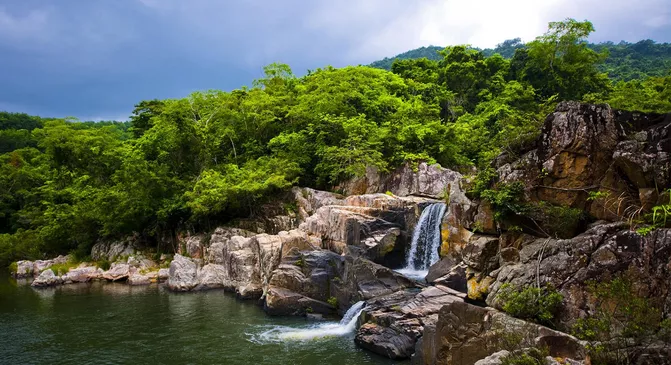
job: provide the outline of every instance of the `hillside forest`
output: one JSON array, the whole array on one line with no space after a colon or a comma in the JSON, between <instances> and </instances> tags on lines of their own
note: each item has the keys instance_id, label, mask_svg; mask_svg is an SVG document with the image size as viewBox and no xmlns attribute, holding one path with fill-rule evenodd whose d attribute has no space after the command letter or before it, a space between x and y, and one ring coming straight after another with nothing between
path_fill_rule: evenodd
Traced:
<instances>
[{"instance_id":1,"label":"hillside forest","mask_svg":"<svg viewBox=\"0 0 671 365\"><path fill-rule=\"evenodd\" d=\"M265 76L249 86L228 92L214 90L197 92L180 99L139 101L128 122L83 122L73 119L50 119L9 112L0 114L0 267L19 259L37 259L60 253L87 254L95 241L132 235L159 247L165 238L186 230L205 230L232 219L258 214L262 204L295 185L336 191L340 182L362 174L369 165L385 172L407 162L414 165L424 160L472 175L485 170L499 153L521 154L539 134L539 125L560 100L574 100L610 104L613 108L658 113L671 111L671 45L651 42L589 45L586 41L595 28L589 21L566 20L550 23L546 33L523 45L519 40L506 41L494 50L480 50L464 45L419 50L417 54L367 66L329 67L311 71L297 78L288 65L275 63L265 67Z\"/></svg>"}]
</instances>

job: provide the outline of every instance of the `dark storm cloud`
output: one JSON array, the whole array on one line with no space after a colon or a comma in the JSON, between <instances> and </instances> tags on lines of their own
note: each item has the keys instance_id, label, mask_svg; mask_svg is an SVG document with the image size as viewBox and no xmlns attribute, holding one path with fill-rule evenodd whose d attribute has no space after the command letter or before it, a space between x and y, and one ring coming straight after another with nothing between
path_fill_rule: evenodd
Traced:
<instances>
[{"instance_id":1,"label":"dark storm cloud","mask_svg":"<svg viewBox=\"0 0 671 365\"><path fill-rule=\"evenodd\" d=\"M511 14L495 14L490 18L458 13L460 3L452 0L351 0L337 1L315 0L262 1L172 0L129 0L107 1L76 0L52 2L24 0L0 3L0 109L60 117L73 115L85 119L126 118L135 103L143 99L181 97L194 90L239 88L262 75L262 66L274 62L289 63L298 75L318 67L365 63L428 43L440 45L486 40L489 44L499 39L506 24L517 25L507 33L518 33L520 21L514 19L515 6L510 6ZM539 13L528 33L539 34L547 21L563 19L568 16L591 19L597 28L597 40L634 40L650 38L670 42L669 7L666 0L642 0L634 4L606 2L602 0L572 1L551 0ZM482 34L483 27L472 23L480 19L494 19L498 17L511 17L497 25L497 31ZM489 7L482 3L474 9L485 12ZM461 23L457 20L469 18L475 20ZM441 28L450 19L450 28ZM451 13L449 18L440 12Z\"/></svg>"}]
</instances>

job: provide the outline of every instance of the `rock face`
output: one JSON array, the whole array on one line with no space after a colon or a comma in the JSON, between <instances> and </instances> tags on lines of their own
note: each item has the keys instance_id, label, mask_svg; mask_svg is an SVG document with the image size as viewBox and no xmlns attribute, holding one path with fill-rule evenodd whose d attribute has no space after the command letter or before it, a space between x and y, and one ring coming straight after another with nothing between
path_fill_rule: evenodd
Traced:
<instances>
[{"instance_id":1,"label":"rock face","mask_svg":"<svg viewBox=\"0 0 671 365\"><path fill-rule=\"evenodd\" d=\"M521 249L519 262L505 266L491 275L496 279L490 288L490 294L487 300L488 304L497 306L497 296L499 288L505 283L510 283L520 288L537 282L553 284L566 297L560 319L562 324L570 325L572 320L585 315L592 303L587 286L590 281L605 282L620 274L624 274L636 284L637 293L663 301L666 315L671 314L671 270L668 259L671 255L671 229L658 229L644 237L629 230L627 224L621 223L601 224L570 240L559 240L537 239Z\"/></svg>"},{"instance_id":2,"label":"rock face","mask_svg":"<svg viewBox=\"0 0 671 365\"><path fill-rule=\"evenodd\" d=\"M189 291L198 285L197 274L197 267L195 262L177 253L170 265L169 274L169 278L167 284L170 289L176 291Z\"/></svg>"},{"instance_id":3,"label":"rock face","mask_svg":"<svg viewBox=\"0 0 671 365\"><path fill-rule=\"evenodd\" d=\"M438 164L430 165L424 163L420 163L415 170L408 163L389 174L381 174L374 168L368 168L365 176L349 181L340 187L349 195L381 193L389 191L398 196L423 196L436 199L442 199L447 191L449 191L451 185L459 185L463 176L457 172L443 168Z\"/></svg>"},{"instance_id":4,"label":"rock face","mask_svg":"<svg viewBox=\"0 0 671 365\"><path fill-rule=\"evenodd\" d=\"M670 185L671 123L671 114L664 115L631 113L614 110L605 105L582 104L575 102L562 102L546 120L536 147L517 160L506 163L506 156L501 156L498 170L499 178L505 182L519 181L525 184L528 201L544 201L552 204L576 208L587 211L599 219L616 220L626 219L634 212L663 202L656 191ZM587 199L590 192L601 192L598 199ZM571 231L564 236L571 237Z\"/></svg>"},{"instance_id":5,"label":"rock face","mask_svg":"<svg viewBox=\"0 0 671 365\"><path fill-rule=\"evenodd\" d=\"M415 289L396 291L388 295L378 296L366 302L366 306L359 320L365 324L358 330L355 341L358 345L381 355L396 359L409 358L415 350L415 344L424 332L424 327L434 323L438 318L438 313L441 307L456 301L463 302L463 295L441 285L428 287L420 291Z\"/></svg>"},{"instance_id":6,"label":"rock face","mask_svg":"<svg viewBox=\"0 0 671 365\"><path fill-rule=\"evenodd\" d=\"M131 237L125 240L110 242L99 242L94 245L91 251L91 258L94 260L100 260L104 259L112 262L122 257L132 255L137 249L135 242Z\"/></svg>"},{"instance_id":7,"label":"rock face","mask_svg":"<svg viewBox=\"0 0 671 365\"><path fill-rule=\"evenodd\" d=\"M479 307L460 301L454 301L447 304L440 309L437 321L427 327L421 340L417 345L417 350L412 364L442 365L468 365L473 364L503 349L509 351L521 350L528 347L540 347L547 345L551 356L563 358L582 359L585 355L585 350L579 341L571 336L545 327L514 318L490 308Z\"/></svg>"}]
</instances>

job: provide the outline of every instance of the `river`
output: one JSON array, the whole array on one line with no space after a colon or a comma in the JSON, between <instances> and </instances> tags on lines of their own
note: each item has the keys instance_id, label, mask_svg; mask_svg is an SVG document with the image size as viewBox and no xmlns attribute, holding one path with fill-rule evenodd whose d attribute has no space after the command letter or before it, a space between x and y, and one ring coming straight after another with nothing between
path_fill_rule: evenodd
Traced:
<instances>
[{"instance_id":1,"label":"river","mask_svg":"<svg viewBox=\"0 0 671 365\"><path fill-rule=\"evenodd\" d=\"M393 364L394 362L356 347L353 342L353 334L341 335L333 329L338 322L327 323L292 317L269 317L255 303L239 301L234 296L218 291L180 294L170 292L157 285L134 287L120 283L97 283L67 285L54 288L34 289L25 283L1 275L0 280L0 363L7 364L265 364ZM329 332L339 334L324 337L314 335ZM332 330L319 332L324 327ZM290 335L294 330L299 336Z\"/></svg>"}]
</instances>

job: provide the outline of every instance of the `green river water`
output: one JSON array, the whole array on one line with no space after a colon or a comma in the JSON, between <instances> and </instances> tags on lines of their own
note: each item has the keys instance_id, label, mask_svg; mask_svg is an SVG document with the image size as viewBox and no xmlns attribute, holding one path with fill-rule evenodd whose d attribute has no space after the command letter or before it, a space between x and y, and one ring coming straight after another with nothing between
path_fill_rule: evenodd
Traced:
<instances>
[{"instance_id":1,"label":"green river water","mask_svg":"<svg viewBox=\"0 0 671 365\"><path fill-rule=\"evenodd\" d=\"M337 327L337 322L325 323L299 318L269 317L255 303L239 301L234 296L218 291L180 294L170 292L157 285L134 287L123 284L99 283L67 285L54 288L34 289L24 282L17 282L3 275L0 278L0 364L304 364L393 364L394 362L357 348L354 344L352 334L315 337Z\"/></svg>"}]
</instances>

